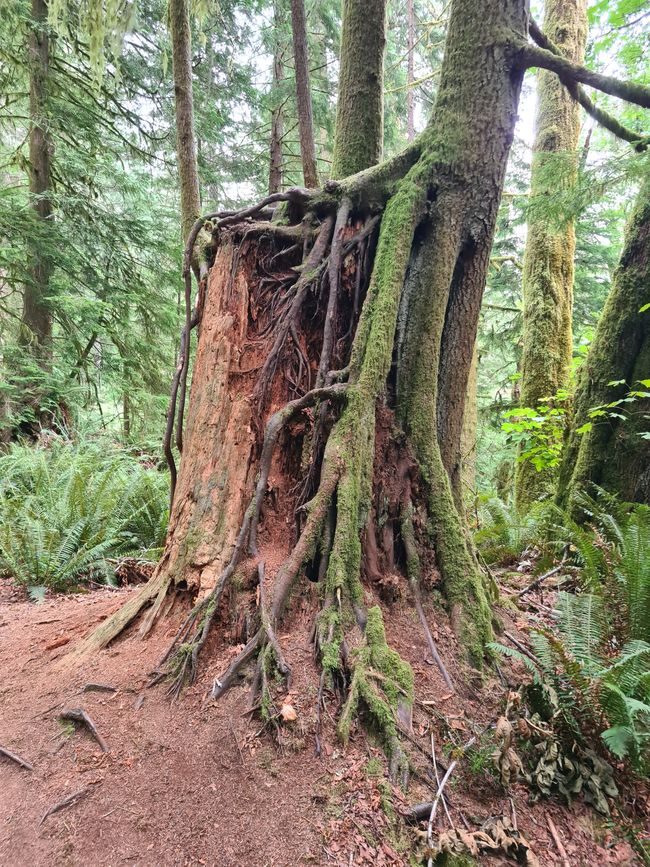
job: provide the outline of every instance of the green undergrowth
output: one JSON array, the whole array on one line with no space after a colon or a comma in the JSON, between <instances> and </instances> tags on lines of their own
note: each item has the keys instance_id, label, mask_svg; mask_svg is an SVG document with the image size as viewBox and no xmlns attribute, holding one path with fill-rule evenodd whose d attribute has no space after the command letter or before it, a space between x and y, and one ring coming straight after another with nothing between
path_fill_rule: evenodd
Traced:
<instances>
[{"instance_id":1,"label":"green undergrowth","mask_svg":"<svg viewBox=\"0 0 650 867\"><path fill-rule=\"evenodd\" d=\"M10 577L19 585L28 587L36 598L44 587L61 592L72 589L90 581L113 583L115 578L113 559L128 555L155 562L163 549L168 517L168 479L166 474L156 470L151 459L134 454L110 441L78 442L53 437L36 445L15 443L0 459L0 573Z\"/></svg>"},{"instance_id":2,"label":"green undergrowth","mask_svg":"<svg viewBox=\"0 0 650 867\"><path fill-rule=\"evenodd\" d=\"M585 523L567 520L552 527L553 542L564 551L568 562L577 567L578 592L560 592L556 597L551 621L530 629L532 659L513 648L494 643L491 648L522 663L530 672L532 682L526 690L530 709L550 724L562 744L576 744L583 750L595 750L610 760L623 760L642 777L650 774L650 509L643 505L621 503L598 489L591 495L582 494L577 503Z\"/></svg>"}]
</instances>

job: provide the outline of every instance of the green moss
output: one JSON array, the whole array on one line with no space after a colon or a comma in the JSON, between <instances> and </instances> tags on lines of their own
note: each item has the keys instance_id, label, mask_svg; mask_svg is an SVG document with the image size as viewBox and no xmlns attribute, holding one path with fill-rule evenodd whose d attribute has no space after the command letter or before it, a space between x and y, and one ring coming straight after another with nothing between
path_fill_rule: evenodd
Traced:
<instances>
[{"instance_id":1,"label":"green moss","mask_svg":"<svg viewBox=\"0 0 650 867\"><path fill-rule=\"evenodd\" d=\"M343 742L347 743L352 723L358 713L362 713L366 719L370 728L378 737L390 759L395 755L398 744L398 733L395 720L398 704L411 708L415 697L413 672L409 664L387 645L380 607L376 606L368 610L364 644L353 653L354 670L348 698L344 706L339 723L338 731Z\"/></svg>"},{"instance_id":2,"label":"green moss","mask_svg":"<svg viewBox=\"0 0 650 867\"><path fill-rule=\"evenodd\" d=\"M384 772L384 768L382 762L378 758L374 757L369 759L364 769L367 776L371 778L378 778L382 776Z\"/></svg>"}]
</instances>

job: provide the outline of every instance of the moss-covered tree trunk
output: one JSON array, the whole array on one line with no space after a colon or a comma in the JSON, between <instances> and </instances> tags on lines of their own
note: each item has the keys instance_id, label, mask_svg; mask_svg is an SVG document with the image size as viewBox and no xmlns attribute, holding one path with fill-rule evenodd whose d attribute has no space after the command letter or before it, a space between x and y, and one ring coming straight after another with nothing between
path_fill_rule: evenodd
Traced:
<instances>
[{"instance_id":1,"label":"moss-covered tree trunk","mask_svg":"<svg viewBox=\"0 0 650 867\"><path fill-rule=\"evenodd\" d=\"M567 506L576 492L590 483L597 484L629 501L650 502L650 442L641 435L648 432L647 414L650 410L650 400L641 396L613 407L603 415L590 419L589 410L625 399L630 390L646 393L650 390L637 381L650 379L650 311L640 312L641 308L650 302L650 177L644 181L627 228L623 252L587 358L580 370L575 398L573 423L563 457L557 496L561 505ZM577 432L585 425L592 427L582 433Z\"/></svg>"},{"instance_id":2,"label":"moss-covered tree trunk","mask_svg":"<svg viewBox=\"0 0 650 867\"><path fill-rule=\"evenodd\" d=\"M172 50L176 127L177 162L180 188L182 239L186 241L194 222L200 214L200 199L198 175L197 150L194 122L194 106L193 101L191 35L189 0L169 0L169 21Z\"/></svg>"},{"instance_id":3,"label":"moss-covered tree trunk","mask_svg":"<svg viewBox=\"0 0 650 867\"><path fill-rule=\"evenodd\" d=\"M383 63L385 43L386 11L386 0L344 0L340 55L340 72L339 99L337 105L336 132L331 177L341 178L358 172L378 162L381 158L383 141Z\"/></svg>"},{"instance_id":4,"label":"moss-covered tree trunk","mask_svg":"<svg viewBox=\"0 0 650 867\"><path fill-rule=\"evenodd\" d=\"M538 73L536 132L531 178L531 200L533 210L529 219L523 270L523 336L521 406L535 408L544 399L569 386L572 352L572 321L575 237L573 219L555 225L544 212L544 198L565 191L576 183L580 121L580 108L567 89L553 73L541 69ZM545 0L544 32L571 61L583 63L587 33L586 0ZM538 470L528 460L518 464L515 477L516 505L525 509L531 502L552 492L556 474L553 468Z\"/></svg>"},{"instance_id":5,"label":"moss-covered tree trunk","mask_svg":"<svg viewBox=\"0 0 650 867\"><path fill-rule=\"evenodd\" d=\"M50 45L47 27L48 8L46 0L32 0L29 42L29 114L30 118L29 141L29 186L32 208L45 233L47 229L47 222L52 218L51 187L51 159L53 146L49 129L47 102ZM21 340L35 358L44 366L48 366L51 360L52 316L48 298L50 279L52 272L52 260L45 241L37 234L31 250L28 268L28 278L25 283L21 324Z\"/></svg>"}]
</instances>

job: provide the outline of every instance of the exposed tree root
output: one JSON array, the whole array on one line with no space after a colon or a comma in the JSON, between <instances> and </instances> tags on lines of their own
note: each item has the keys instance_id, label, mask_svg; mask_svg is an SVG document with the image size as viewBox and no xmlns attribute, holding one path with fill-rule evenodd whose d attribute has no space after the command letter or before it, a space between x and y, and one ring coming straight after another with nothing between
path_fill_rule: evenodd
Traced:
<instances>
[{"instance_id":1,"label":"exposed tree root","mask_svg":"<svg viewBox=\"0 0 650 867\"><path fill-rule=\"evenodd\" d=\"M84 709L80 708L70 708L62 711L59 715L59 719L80 723L86 727L91 735L97 742L103 752L109 752L109 748L104 738L100 735L94 722Z\"/></svg>"},{"instance_id":2,"label":"exposed tree root","mask_svg":"<svg viewBox=\"0 0 650 867\"><path fill-rule=\"evenodd\" d=\"M4 747L0 746L0 755L4 756L17 764L21 767L27 770L33 770L33 766L23 758Z\"/></svg>"},{"instance_id":3,"label":"exposed tree root","mask_svg":"<svg viewBox=\"0 0 650 867\"><path fill-rule=\"evenodd\" d=\"M194 246L207 219L212 221L213 240L228 226L242 237L230 268L229 294L240 266L239 255L249 234L273 237L284 249L264 255L257 265L262 276L253 319L264 304L268 312L252 339L269 346L260 365L232 372L235 377L258 371L250 396L258 475L229 558L211 591L190 610L152 676L151 685L167 677L172 699L196 676L199 655L206 644L235 571L247 561L258 570L259 626L213 686L209 698L219 699L255 660L250 703L268 722L278 719L271 687L277 673L289 687L292 673L276 633L295 582L304 564L315 562L325 601L315 627L315 647L322 666L317 703L316 750L320 752L321 715L327 689L334 688L342 697L338 732L345 743L358 716L374 731L389 757L392 775L406 783L409 762L400 744L399 731L410 731L413 696L413 670L387 644L380 608L365 610L360 579L362 558L360 531L371 511L376 413L392 366L399 307L415 229L427 212L427 187L415 179L401 184L382 214L384 192L379 194L378 213L359 211L363 184L331 185L323 195L297 190L276 194L241 212L210 215L194 224L184 256L185 321L169 404L164 447L170 468L173 500L177 476L171 442L183 451L183 428L191 332L201 319L206 288L203 280L192 312L191 279ZM305 475L294 487L302 490L295 503L299 527L298 539L273 579L272 599L266 591L264 550L258 550L258 531L280 434L300 416L305 446L311 443ZM152 581L90 637L85 648L105 646L147 603L153 603L141 629L146 633L159 615L173 578L163 559ZM401 519L401 535L406 551L406 570L414 601L431 653L450 689L454 688L433 640L422 609L417 544L410 519L410 486ZM323 327L313 388L314 347L301 329L307 304L314 304ZM277 260L298 249L302 237L303 262L297 279L267 271ZM271 216L268 206L282 201L293 214L293 225L246 223L246 219ZM297 395L264 419L278 377ZM361 228L346 241L345 232L352 219L360 220ZM362 643L345 636L347 627L356 622ZM394 183L390 173L377 176L381 187ZM384 541L392 550L395 540L388 526Z\"/></svg>"}]
</instances>

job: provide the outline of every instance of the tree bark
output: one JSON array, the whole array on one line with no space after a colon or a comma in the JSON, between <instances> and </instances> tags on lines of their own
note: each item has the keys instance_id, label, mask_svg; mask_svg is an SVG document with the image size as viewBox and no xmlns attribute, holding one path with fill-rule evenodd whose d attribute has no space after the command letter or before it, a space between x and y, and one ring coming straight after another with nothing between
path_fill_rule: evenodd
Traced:
<instances>
[{"instance_id":1,"label":"tree bark","mask_svg":"<svg viewBox=\"0 0 650 867\"><path fill-rule=\"evenodd\" d=\"M278 192L282 189L283 181L283 158L282 149L283 127L283 111L282 98L279 87L283 79L283 65L282 61L283 45L280 36L282 21L282 13L280 0L274 0L274 42L273 65L271 98L273 102L271 118L269 184L269 195Z\"/></svg>"},{"instance_id":2,"label":"tree bark","mask_svg":"<svg viewBox=\"0 0 650 867\"><path fill-rule=\"evenodd\" d=\"M310 81L307 30L304 0L291 0L291 10L296 93L304 183L307 188L317 188L319 183L316 159Z\"/></svg>"},{"instance_id":3,"label":"tree bark","mask_svg":"<svg viewBox=\"0 0 650 867\"><path fill-rule=\"evenodd\" d=\"M577 182L580 108L555 74L541 69L538 74L538 100L535 141L531 177L531 201L539 206L529 218L523 269L523 339L521 401L523 407L535 408L543 399L569 387L572 355L572 319L575 243L574 220L568 219L561 225L554 224L542 210L541 201L560 192L567 192ZM586 0L546 0L544 32L572 62L583 63L587 34ZM528 460L518 463L515 478L515 496L518 507L524 510L531 502L551 494L557 477L554 467L538 471Z\"/></svg>"},{"instance_id":4,"label":"tree bark","mask_svg":"<svg viewBox=\"0 0 650 867\"><path fill-rule=\"evenodd\" d=\"M192 82L192 60L189 0L169 0L169 14L175 101L177 158L181 201L181 226L183 242L187 239L193 224L200 215L200 200Z\"/></svg>"},{"instance_id":5,"label":"tree bark","mask_svg":"<svg viewBox=\"0 0 650 867\"><path fill-rule=\"evenodd\" d=\"M613 411L626 417L625 421L612 415L591 419L592 428L581 435L577 429L590 422L589 410L624 398L630 389L645 392L650 391L636 381L650 377L650 337L649 312L639 312L649 299L650 275L650 178L644 181L626 232L623 252L587 358L579 372L574 405L574 419L563 456L557 495L558 503L564 507L570 506L574 495L592 483L602 486L624 500L650 503L650 443L639 434L647 432L646 414L650 411L650 400L643 398L614 407ZM622 381L618 386L608 386L611 381Z\"/></svg>"},{"instance_id":6,"label":"tree bark","mask_svg":"<svg viewBox=\"0 0 650 867\"><path fill-rule=\"evenodd\" d=\"M475 343L470 370L464 410L461 437L461 463L460 467L461 483L461 502L466 503L473 497L476 489L476 465L478 414L478 366L479 362L478 343ZM452 477L452 487L454 487L454 481Z\"/></svg>"},{"instance_id":7,"label":"tree bark","mask_svg":"<svg viewBox=\"0 0 650 867\"><path fill-rule=\"evenodd\" d=\"M354 174L376 163L381 159L383 143L383 64L386 35L386 0L344 0L340 56L339 95L337 104L336 131L331 176L337 179Z\"/></svg>"},{"instance_id":8,"label":"tree bark","mask_svg":"<svg viewBox=\"0 0 650 867\"><path fill-rule=\"evenodd\" d=\"M413 83L415 79L414 70L415 17L414 8L414 0L407 0L407 141L412 142L415 136L414 111L414 95Z\"/></svg>"},{"instance_id":9,"label":"tree bark","mask_svg":"<svg viewBox=\"0 0 650 867\"><path fill-rule=\"evenodd\" d=\"M51 179L51 160L53 145L49 129L48 113L49 39L47 30L48 0L32 0L32 16L29 44L30 91L29 98L30 127L29 136L29 187L32 207L38 220L45 228L52 215L52 206L50 197ZM45 243L38 237L30 252L29 275L24 288L23 308L21 324L21 340L44 367L51 363L52 315L48 299L49 286L53 265Z\"/></svg>"}]
</instances>

